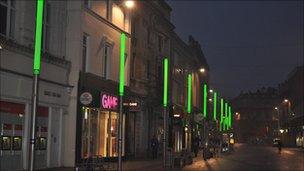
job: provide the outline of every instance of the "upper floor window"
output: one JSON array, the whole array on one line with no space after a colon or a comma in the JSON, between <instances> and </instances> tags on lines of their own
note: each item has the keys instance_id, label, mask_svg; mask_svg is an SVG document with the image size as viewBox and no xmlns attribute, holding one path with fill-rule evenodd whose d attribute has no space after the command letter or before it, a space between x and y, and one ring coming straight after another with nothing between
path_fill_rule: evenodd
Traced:
<instances>
[{"instance_id":1,"label":"upper floor window","mask_svg":"<svg viewBox=\"0 0 304 171\"><path fill-rule=\"evenodd\" d=\"M88 8L92 7L91 6L91 0L84 0L84 6Z\"/></svg>"},{"instance_id":2,"label":"upper floor window","mask_svg":"<svg viewBox=\"0 0 304 171\"><path fill-rule=\"evenodd\" d=\"M87 71L87 64L89 44L89 36L85 33L83 34L82 49L82 71L85 72Z\"/></svg>"},{"instance_id":3,"label":"upper floor window","mask_svg":"<svg viewBox=\"0 0 304 171\"><path fill-rule=\"evenodd\" d=\"M125 16L123 10L117 5L113 3L112 8L112 20L113 24L114 24L120 28L123 29L125 28Z\"/></svg>"},{"instance_id":4,"label":"upper floor window","mask_svg":"<svg viewBox=\"0 0 304 171\"><path fill-rule=\"evenodd\" d=\"M135 72L136 64L135 63L136 53L133 53L131 60L131 78L134 78L135 76L135 74L136 70Z\"/></svg>"},{"instance_id":5,"label":"upper floor window","mask_svg":"<svg viewBox=\"0 0 304 171\"><path fill-rule=\"evenodd\" d=\"M49 1L46 1L44 9L43 24L43 28L42 45L42 49L45 51L49 51L50 41L50 39L51 35L50 37L51 20L51 5Z\"/></svg>"},{"instance_id":6,"label":"upper floor window","mask_svg":"<svg viewBox=\"0 0 304 171\"><path fill-rule=\"evenodd\" d=\"M14 38L15 28L15 7L16 1L14 0L1 0L0 3L0 22L1 20L0 29L0 34L8 38Z\"/></svg>"},{"instance_id":7,"label":"upper floor window","mask_svg":"<svg viewBox=\"0 0 304 171\"><path fill-rule=\"evenodd\" d=\"M146 64L146 77L149 81L150 80L151 76L150 70L151 70L150 66L151 68L150 63L150 61L148 60Z\"/></svg>"},{"instance_id":8,"label":"upper floor window","mask_svg":"<svg viewBox=\"0 0 304 171\"><path fill-rule=\"evenodd\" d=\"M109 78L110 68L110 64L111 46L109 44L105 44L103 58L103 77L107 79Z\"/></svg>"},{"instance_id":9,"label":"upper floor window","mask_svg":"<svg viewBox=\"0 0 304 171\"><path fill-rule=\"evenodd\" d=\"M158 37L158 48L159 52L162 52L163 48L163 38L160 34Z\"/></svg>"}]
</instances>

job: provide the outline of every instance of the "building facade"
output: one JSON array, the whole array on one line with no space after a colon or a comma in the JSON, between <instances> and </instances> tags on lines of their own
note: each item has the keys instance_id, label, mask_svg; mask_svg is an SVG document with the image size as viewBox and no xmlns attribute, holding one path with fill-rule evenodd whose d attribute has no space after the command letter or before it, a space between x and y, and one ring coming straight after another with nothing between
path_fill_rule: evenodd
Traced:
<instances>
[{"instance_id":1,"label":"building facade","mask_svg":"<svg viewBox=\"0 0 304 171\"><path fill-rule=\"evenodd\" d=\"M171 9L165 1L136 1L136 8L133 9L132 14L132 41L130 79L130 85L131 101L139 105L136 110L131 110L127 119L130 121L129 129L130 129L128 137L130 144L135 144L129 148L127 152L130 156L139 157L149 157L151 153L150 142L151 138L154 136L160 141L160 152L162 148L163 122L163 110L162 103L163 87L163 60L166 56L170 61L171 33L174 27L170 21L170 15Z\"/></svg>"},{"instance_id":2,"label":"building facade","mask_svg":"<svg viewBox=\"0 0 304 171\"><path fill-rule=\"evenodd\" d=\"M239 114L234 117L234 129L236 141L242 143L265 144L271 144L273 139L277 137L278 125L278 119L276 110L274 108L280 99L278 95L277 89L268 87L270 88L262 88L254 92L241 93L240 95L235 98L231 100L231 104L235 111Z\"/></svg>"},{"instance_id":3,"label":"building facade","mask_svg":"<svg viewBox=\"0 0 304 171\"><path fill-rule=\"evenodd\" d=\"M45 0L43 24L42 63L39 85L36 156L36 168L64 167L73 167L90 156L98 155L108 159L117 158L117 151L119 99L118 89L121 34L125 34L127 38L125 56L125 94L123 98L123 158L128 158L150 157L150 141L153 136L157 137L160 143L159 151L162 151L163 121L164 121L162 101L163 91L163 60L166 56L169 60L169 81L168 134L169 146L175 152L180 152L184 149L191 151L191 137L202 135L202 84L209 84L209 67L199 44L194 38L190 37L187 43L183 42L174 31L174 27L170 21L170 15L171 9L165 1L136 1L136 6L132 9L127 8L122 1L107 0L103 1L88 0L60 1ZM19 1L9 0L0 2L1 12L6 15L0 15L1 26L0 31L1 44L0 52L1 62L0 131L1 135L0 164L0 170L22 170L28 167L30 119L31 115L33 50L35 33L36 1ZM187 74L192 74L192 111L189 116L186 112L187 98ZM204 73L199 69L205 68Z\"/></svg>"},{"instance_id":4,"label":"building facade","mask_svg":"<svg viewBox=\"0 0 304 171\"><path fill-rule=\"evenodd\" d=\"M30 131L32 88L33 80L32 82L33 50L34 44L36 5L35 1L11 1L0 1L1 14L0 23L0 80L1 84L0 97L0 128L1 138L0 161L0 170L25 170L28 166ZM71 64L66 58L65 47L66 43L65 34L66 29L65 25L66 21L65 12L66 6L66 2L60 1L47 1L44 6L45 14L43 20L43 32L41 66L41 72L39 80L39 100L38 104L36 128L36 133L35 168L59 167L63 165L65 136L64 130L65 124L65 119L68 112L68 104L70 97L70 92L73 88L68 81Z\"/></svg>"},{"instance_id":5,"label":"building facade","mask_svg":"<svg viewBox=\"0 0 304 171\"><path fill-rule=\"evenodd\" d=\"M125 84L126 90L129 85L130 47L130 17L128 9L124 6L123 1L96 1L87 0L83 1L67 1L67 18L68 22L67 27L67 42L66 47L67 59L72 61L69 83L74 86L69 103L69 114L65 124L71 129L66 129L67 136L65 151L66 166L73 166L77 163L81 163L83 159L96 155L111 159L117 157L118 153L116 145L118 140L118 114L119 110L118 91L120 52L121 35L123 32L126 36L125 67ZM123 118L123 156L125 156L125 136L126 120L124 111ZM123 98L124 102L128 97L127 93Z\"/></svg>"},{"instance_id":6,"label":"building facade","mask_svg":"<svg viewBox=\"0 0 304 171\"><path fill-rule=\"evenodd\" d=\"M277 105L277 111L280 116L281 137L284 145L286 146L299 147L304 147L304 117L303 110L304 106L303 93L304 95L303 88L303 65L295 68L288 74L288 78L282 83L278 87L281 100Z\"/></svg>"},{"instance_id":7,"label":"building facade","mask_svg":"<svg viewBox=\"0 0 304 171\"><path fill-rule=\"evenodd\" d=\"M192 140L196 136L202 137L204 133L202 128L203 124L203 118L202 114L203 104L203 84L207 84L209 87L209 67L203 54L199 43L191 36L189 36L188 44L186 43L178 37L176 33L172 33L171 59L171 96L171 110L169 114L170 115L169 138L169 145L175 153L180 153L183 149L191 152ZM188 87L187 82L187 77L189 73L192 77L192 89L191 106L192 110L189 114L187 110L188 96L187 91ZM201 72L203 68L205 72Z\"/></svg>"}]
</instances>

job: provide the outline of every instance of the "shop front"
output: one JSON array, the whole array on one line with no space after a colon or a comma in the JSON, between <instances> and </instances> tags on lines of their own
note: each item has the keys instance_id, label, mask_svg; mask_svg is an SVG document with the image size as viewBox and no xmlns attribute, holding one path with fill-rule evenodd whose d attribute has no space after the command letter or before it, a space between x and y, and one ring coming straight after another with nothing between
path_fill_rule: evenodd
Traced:
<instances>
[{"instance_id":1,"label":"shop front","mask_svg":"<svg viewBox=\"0 0 304 171\"><path fill-rule=\"evenodd\" d=\"M106 158L114 158L118 156L117 146L118 138L118 107L119 105L118 96L106 92L100 91L96 92L92 91L86 91L81 93L80 98L81 108L80 112L81 118L81 159L87 158L91 156L100 156ZM123 141L123 148L122 152L124 157L124 144L125 134L124 130L125 124L125 116L123 113L123 130L122 135Z\"/></svg>"}]
</instances>

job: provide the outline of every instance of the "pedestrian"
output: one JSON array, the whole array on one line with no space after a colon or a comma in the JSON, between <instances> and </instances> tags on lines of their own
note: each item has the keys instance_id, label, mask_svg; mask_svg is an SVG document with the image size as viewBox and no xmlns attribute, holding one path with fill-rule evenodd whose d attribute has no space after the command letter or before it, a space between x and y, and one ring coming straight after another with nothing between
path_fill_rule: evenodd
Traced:
<instances>
[{"instance_id":1,"label":"pedestrian","mask_svg":"<svg viewBox=\"0 0 304 171\"><path fill-rule=\"evenodd\" d=\"M278 143L278 153L281 154L282 144L281 140L279 140Z\"/></svg>"},{"instance_id":2,"label":"pedestrian","mask_svg":"<svg viewBox=\"0 0 304 171\"><path fill-rule=\"evenodd\" d=\"M157 156L159 144L158 140L155 135L154 135L151 140L151 144L152 154L152 158L155 159L157 158Z\"/></svg>"},{"instance_id":3,"label":"pedestrian","mask_svg":"<svg viewBox=\"0 0 304 171\"><path fill-rule=\"evenodd\" d=\"M195 156L196 157L197 157L197 153L198 155L200 141L198 137L195 137L193 141L193 149Z\"/></svg>"}]
</instances>

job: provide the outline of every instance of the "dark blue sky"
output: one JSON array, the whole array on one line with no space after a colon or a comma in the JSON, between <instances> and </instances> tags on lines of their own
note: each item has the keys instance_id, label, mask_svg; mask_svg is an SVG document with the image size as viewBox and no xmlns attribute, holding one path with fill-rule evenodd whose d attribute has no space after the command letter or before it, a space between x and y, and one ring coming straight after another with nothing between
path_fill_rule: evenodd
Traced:
<instances>
[{"instance_id":1,"label":"dark blue sky","mask_svg":"<svg viewBox=\"0 0 304 171\"><path fill-rule=\"evenodd\" d=\"M181 36L183 40L187 41L189 35L193 35L201 44L203 50L211 69L211 83L215 89L219 91L221 95L228 97L233 97L239 94L241 90L255 90L263 86L276 86L287 78L287 74L295 67L303 64L303 1L248 1L244 2L240 1L167 1L173 10L171 20L176 27L176 32Z\"/></svg>"}]
</instances>

